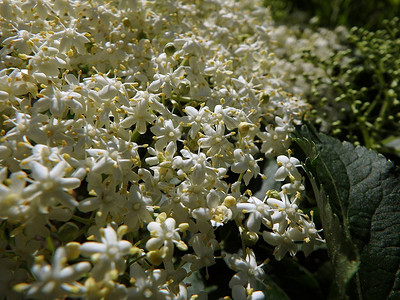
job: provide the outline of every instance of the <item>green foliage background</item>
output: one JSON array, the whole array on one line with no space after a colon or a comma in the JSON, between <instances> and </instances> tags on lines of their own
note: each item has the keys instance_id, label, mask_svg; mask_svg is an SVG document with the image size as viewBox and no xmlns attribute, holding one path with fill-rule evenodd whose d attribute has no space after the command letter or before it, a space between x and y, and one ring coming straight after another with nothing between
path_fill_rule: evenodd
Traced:
<instances>
[{"instance_id":1,"label":"green foliage background","mask_svg":"<svg viewBox=\"0 0 400 300\"><path fill-rule=\"evenodd\" d=\"M271 6L273 15L276 19L284 24L292 24L300 21L307 23L312 18L314 18L314 24L318 26L332 28L342 25L347 27L358 26L367 29L375 30L381 28L382 22L386 19L391 19L400 15L400 0L380 0L376 1L372 0L361 1L353 0L333 0L329 1L321 0L264 0L265 6Z\"/></svg>"},{"instance_id":2,"label":"green foliage background","mask_svg":"<svg viewBox=\"0 0 400 300\"><path fill-rule=\"evenodd\" d=\"M334 276L341 299L399 299L400 291L400 169L380 155L363 147L355 147L348 142L342 143L338 140L317 132L310 126L304 125L296 131L296 136L295 140L307 157L304 167L313 189L320 213L329 255Z\"/></svg>"},{"instance_id":3,"label":"green foliage background","mask_svg":"<svg viewBox=\"0 0 400 300\"><path fill-rule=\"evenodd\" d=\"M310 91L305 97L314 106L307 118L312 125L299 128L295 134L294 154L306 161L305 168L308 192L305 210L315 210L314 220L323 231L328 247L316 251L306 258L299 255L294 259L284 259L279 266L272 261L266 265L268 290L266 290L267 299L309 299L310 293L317 299L400 299L399 265L400 261L400 174L400 88L398 80L400 74L400 0L367 1L341 0L326 1L320 0L265 0L265 5L270 7L275 20L285 25L309 28L325 27L333 29L339 26L347 27L349 34L343 42L344 49L338 50L325 62L304 52L302 59L329 70L331 84L328 93L323 79L310 81ZM259 257L268 256L268 249L256 249Z\"/></svg>"},{"instance_id":4,"label":"green foliage background","mask_svg":"<svg viewBox=\"0 0 400 300\"><path fill-rule=\"evenodd\" d=\"M279 22L302 28L310 28L327 27L333 29L339 26L344 26L349 32L341 43L344 48L334 52L328 59L322 60L312 55L312 50L303 53L302 59L307 62L326 70L326 76L322 78L312 78L307 81L310 86L309 92L304 97L313 105L313 109L308 116L314 124L324 132L341 140L349 141L356 145L362 145L383 154L398 165L400 164L400 54L400 0L364 1L342 0L327 1L309 0L311 1L273 0L265 1L265 5L269 5L274 16ZM306 81L308 74L304 74Z\"/></svg>"}]
</instances>

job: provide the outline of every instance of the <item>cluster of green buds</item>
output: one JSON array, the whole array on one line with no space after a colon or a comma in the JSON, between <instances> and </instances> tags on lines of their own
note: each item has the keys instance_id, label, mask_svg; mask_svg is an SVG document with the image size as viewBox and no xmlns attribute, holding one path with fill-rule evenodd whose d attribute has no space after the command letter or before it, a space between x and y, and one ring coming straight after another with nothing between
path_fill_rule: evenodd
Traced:
<instances>
[{"instance_id":1,"label":"cluster of green buds","mask_svg":"<svg viewBox=\"0 0 400 300\"><path fill-rule=\"evenodd\" d=\"M388 155L399 155L400 103L399 99L400 89L398 83L400 71L400 59L398 55L400 48L400 32L398 28L399 22L398 17L383 23L384 28L376 31L371 31L361 28L355 27L351 29L344 44L345 48L338 50L327 60L323 62L314 56L306 56L302 58L324 67L327 75L316 79L311 82L311 89L310 102L313 103L314 109L311 113L311 117L316 119L322 130L344 140L350 141L356 145L362 145Z\"/></svg>"}]
</instances>

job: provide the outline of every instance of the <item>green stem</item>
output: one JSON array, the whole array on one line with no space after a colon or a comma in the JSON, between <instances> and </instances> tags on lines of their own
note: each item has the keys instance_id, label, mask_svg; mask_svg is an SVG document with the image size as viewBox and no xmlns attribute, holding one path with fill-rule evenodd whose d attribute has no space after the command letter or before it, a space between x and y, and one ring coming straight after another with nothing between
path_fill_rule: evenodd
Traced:
<instances>
[{"instance_id":1,"label":"green stem","mask_svg":"<svg viewBox=\"0 0 400 300\"><path fill-rule=\"evenodd\" d=\"M386 110L388 106L388 99L387 95L385 91L385 80L383 76L383 70L382 61L380 61L378 65L378 69L376 73L378 79L379 85L379 92L374 101L379 101L379 100L383 95L384 97L383 102L383 106L382 104L379 114L379 117L383 118L386 112ZM375 120L374 125L377 129L379 129L381 125L380 124L379 118L376 118L376 122Z\"/></svg>"},{"instance_id":2,"label":"green stem","mask_svg":"<svg viewBox=\"0 0 400 300\"><path fill-rule=\"evenodd\" d=\"M96 211L92 211L90 216L89 219L85 219L80 217L74 216L73 215L72 219L76 219L74 217L78 218L76 220L84 224L86 224L79 230L78 235L79 236L80 236L86 233L89 228L93 223L94 218L96 214ZM81 221L77 220L80 219ZM85 222L82 222L83 221Z\"/></svg>"},{"instance_id":3,"label":"green stem","mask_svg":"<svg viewBox=\"0 0 400 300\"><path fill-rule=\"evenodd\" d=\"M47 246L49 250L50 250L52 255L54 254L55 249L53 241L50 235L49 234L46 238Z\"/></svg>"},{"instance_id":4,"label":"green stem","mask_svg":"<svg viewBox=\"0 0 400 300\"><path fill-rule=\"evenodd\" d=\"M364 143L366 148L371 148L373 144L373 141L371 139L370 135L369 135L363 122L359 121L358 124L359 122L360 129L363 137Z\"/></svg>"},{"instance_id":5,"label":"green stem","mask_svg":"<svg viewBox=\"0 0 400 300\"><path fill-rule=\"evenodd\" d=\"M139 138L141 134L140 134L136 128L135 129L132 133L131 137L131 141L136 142Z\"/></svg>"},{"instance_id":6,"label":"green stem","mask_svg":"<svg viewBox=\"0 0 400 300\"><path fill-rule=\"evenodd\" d=\"M240 174L239 177L237 181L240 182L242 181L244 174L244 172Z\"/></svg>"},{"instance_id":7,"label":"green stem","mask_svg":"<svg viewBox=\"0 0 400 300\"><path fill-rule=\"evenodd\" d=\"M128 262L128 267L132 265L141 259L146 257L146 254L143 254L143 255L133 259L129 259L128 257L128 261L127 259Z\"/></svg>"},{"instance_id":8,"label":"green stem","mask_svg":"<svg viewBox=\"0 0 400 300\"><path fill-rule=\"evenodd\" d=\"M92 220L90 218L88 219L73 215L71 218L74 220L86 225Z\"/></svg>"}]
</instances>

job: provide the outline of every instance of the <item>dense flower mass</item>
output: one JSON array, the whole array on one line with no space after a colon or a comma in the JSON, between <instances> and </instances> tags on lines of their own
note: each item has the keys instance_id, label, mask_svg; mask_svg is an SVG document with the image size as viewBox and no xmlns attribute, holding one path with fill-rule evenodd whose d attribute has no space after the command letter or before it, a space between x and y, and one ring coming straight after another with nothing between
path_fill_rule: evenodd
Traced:
<instances>
[{"instance_id":1,"label":"dense flower mass","mask_svg":"<svg viewBox=\"0 0 400 300\"><path fill-rule=\"evenodd\" d=\"M0 155L0 218L2 230L1 259L14 261L15 274L24 268L32 270L17 278L7 293L16 297L81 297L85 299L186 299L207 296L200 291L188 292L191 273L213 265L218 255L229 253L215 235L215 230L229 223L236 224L238 233L247 239L239 253L228 255L227 265L236 272L230 283L233 299L262 299L265 294L257 289L257 281L262 281L264 272L250 246L258 242L273 245L275 258L280 261L287 252L294 256L300 248L308 255L321 240L313 221L298 208L304 189L299 160L290 152L290 134L308 107L305 101L291 93L301 89L294 84L288 89L288 73L296 66L282 55L276 56L274 52L286 33L270 19L268 10L259 3L251 1L171 1L78 1L66 0L23 1L11 0L0 3L0 102L1 122ZM275 182L281 185L280 190L265 190L266 197L255 197L250 190L253 179L266 179L261 167L264 160L276 164Z\"/></svg>"}]
</instances>

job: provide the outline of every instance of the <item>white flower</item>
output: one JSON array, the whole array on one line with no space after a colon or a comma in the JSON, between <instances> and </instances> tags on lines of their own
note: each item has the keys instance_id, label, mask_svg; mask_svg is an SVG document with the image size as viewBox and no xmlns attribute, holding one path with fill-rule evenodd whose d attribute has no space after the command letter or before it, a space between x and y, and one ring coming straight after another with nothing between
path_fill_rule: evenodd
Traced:
<instances>
[{"instance_id":1,"label":"white flower","mask_svg":"<svg viewBox=\"0 0 400 300\"><path fill-rule=\"evenodd\" d=\"M205 206L206 202L206 198L208 194L209 190L207 188L207 184L202 177L200 172L194 172L189 175L187 180L185 180L178 186L177 190L182 200L182 204L187 207L193 209L199 208L203 209L207 209Z\"/></svg>"},{"instance_id":2,"label":"white flower","mask_svg":"<svg viewBox=\"0 0 400 300\"><path fill-rule=\"evenodd\" d=\"M234 271L239 272L230 280L230 287L237 284L244 285L250 282L253 287L255 284L255 280L262 280L265 275L261 265L257 265L256 258L254 253L251 249L247 248L246 255L244 259L237 254L231 255L228 259L230 266Z\"/></svg>"},{"instance_id":3,"label":"white flower","mask_svg":"<svg viewBox=\"0 0 400 300\"><path fill-rule=\"evenodd\" d=\"M302 181L293 180L295 181L287 183L283 185L282 185L281 189L286 191L288 194L292 194L293 195L297 193L302 193L305 189L305 188Z\"/></svg>"},{"instance_id":4,"label":"white flower","mask_svg":"<svg viewBox=\"0 0 400 300\"><path fill-rule=\"evenodd\" d=\"M181 152L182 156L174 156L173 167L178 169L178 174L184 172L193 174L193 181L199 183L204 182L206 175L213 176L224 176L227 170L223 168L215 168L211 166L210 160L208 156L202 152L194 153L187 149L182 149Z\"/></svg>"},{"instance_id":5,"label":"white flower","mask_svg":"<svg viewBox=\"0 0 400 300\"><path fill-rule=\"evenodd\" d=\"M60 151L61 150L57 147L50 147L46 145L40 144L36 144L38 145L33 146L31 150L31 155L21 161L21 167L24 169L28 169L32 168L32 163L37 162L38 162L43 165L50 166L63 160Z\"/></svg>"},{"instance_id":6,"label":"white flower","mask_svg":"<svg viewBox=\"0 0 400 300\"><path fill-rule=\"evenodd\" d=\"M98 53L94 58L92 55L92 63L96 64L101 67L100 70L105 70L111 66L113 68L119 68L120 64L125 63L128 57L127 53L121 49L122 44L118 42L102 41L98 48ZM102 67L102 63L105 64Z\"/></svg>"},{"instance_id":7,"label":"white flower","mask_svg":"<svg viewBox=\"0 0 400 300\"><path fill-rule=\"evenodd\" d=\"M34 161L31 164L31 169L32 173L31 176L34 180L26 189L26 191L36 195L39 199L39 206L44 213L47 213L49 206L52 206L52 200L54 199L69 208L77 207L78 203L70 192L73 189L77 188L80 184L80 179L71 177L69 178L63 178L70 167L65 161L58 162L53 168L45 166L38 162Z\"/></svg>"},{"instance_id":8,"label":"white flower","mask_svg":"<svg viewBox=\"0 0 400 300\"><path fill-rule=\"evenodd\" d=\"M110 137L109 141L103 146L107 149L98 149L94 148L85 150L89 155L96 158L96 160L92 167L91 171L97 174L109 174L114 176L117 180L126 182L134 179L134 174L132 171L132 166L141 162L137 150L138 147L136 143L131 142L127 142L121 139L118 139L114 137Z\"/></svg>"},{"instance_id":9,"label":"white flower","mask_svg":"<svg viewBox=\"0 0 400 300\"><path fill-rule=\"evenodd\" d=\"M233 145L228 141L228 137L232 135L231 133L225 134L225 126L223 122L219 122L215 127L215 129L208 124L207 123L203 124L203 128L205 136L199 139L198 142L200 148L204 148L208 149L206 153L208 156L212 156L218 154L224 155L223 154L232 151Z\"/></svg>"},{"instance_id":10,"label":"white flower","mask_svg":"<svg viewBox=\"0 0 400 300\"><path fill-rule=\"evenodd\" d=\"M270 206L273 213L271 217L273 223L278 225L277 231L282 234L286 230L289 223L293 225L297 224L300 220L300 218L303 214L299 212L298 205L297 206L298 197L296 196L292 197L295 199L290 200L288 196L285 192L280 192L281 199L268 198L266 202Z\"/></svg>"},{"instance_id":11,"label":"white flower","mask_svg":"<svg viewBox=\"0 0 400 300\"><path fill-rule=\"evenodd\" d=\"M136 128L139 133L142 134L146 133L147 129L147 123L152 124L156 118L154 114L150 109L151 104L158 101L156 96L145 91L138 91L137 93L130 102L131 106L127 107L123 106L122 108L127 115L127 117L121 122L121 126L127 128L136 125Z\"/></svg>"},{"instance_id":12,"label":"white flower","mask_svg":"<svg viewBox=\"0 0 400 300\"><path fill-rule=\"evenodd\" d=\"M7 185L2 184L4 183L7 171L7 167L0 170L0 219L7 219L11 222L18 222L24 220L26 216L29 209L30 194L25 191L26 186L27 182L27 174L21 171L14 173L13 172L9 179Z\"/></svg>"},{"instance_id":13,"label":"white flower","mask_svg":"<svg viewBox=\"0 0 400 300\"><path fill-rule=\"evenodd\" d=\"M298 239L298 228L290 228L282 233L284 234L279 234L278 232L274 232L264 231L263 236L264 240L269 244L273 246L276 246L273 253L277 261L280 261L288 251L291 256L293 256L298 252L298 247L294 241Z\"/></svg>"},{"instance_id":14,"label":"white flower","mask_svg":"<svg viewBox=\"0 0 400 300\"><path fill-rule=\"evenodd\" d=\"M83 54L86 52L84 47L85 43L89 43L90 41L84 34L77 31L76 28L77 22L73 22L75 23L73 27L70 27L66 28L61 24L64 28L60 31L54 33L52 37L53 40L58 40L60 44L58 49L62 52L66 53L68 51L73 47L76 49L79 54Z\"/></svg>"},{"instance_id":15,"label":"white flower","mask_svg":"<svg viewBox=\"0 0 400 300\"><path fill-rule=\"evenodd\" d=\"M162 72L154 74L154 80L148 88L151 92L156 92L160 90L164 93L166 97L171 97L172 91L179 93L178 85L184 77L184 67L182 66L178 67L176 70L172 70L171 65L166 63L166 70L159 70ZM164 63L161 63L160 66L164 66ZM160 55L165 55L164 53Z\"/></svg>"},{"instance_id":16,"label":"white flower","mask_svg":"<svg viewBox=\"0 0 400 300\"><path fill-rule=\"evenodd\" d=\"M208 67L205 68L204 73L209 76L212 76L212 83L218 86L220 86L228 80L233 73L229 68L231 66L232 62L231 60L223 61L222 62L223 57L221 55L218 60L209 60L208 63Z\"/></svg>"},{"instance_id":17,"label":"white flower","mask_svg":"<svg viewBox=\"0 0 400 300\"><path fill-rule=\"evenodd\" d=\"M232 211L227 207L223 204L221 204L222 198L226 194L222 193L218 193L216 190L212 189L205 196L204 194L207 205L207 207L200 205L200 207L193 210L192 215L197 221L206 222L210 221L212 226L215 227L221 226L225 223L232 219Z\"/></svg>"},{"instance_id":18,"label":"white flower","mask_svg":"<svg viewBox=\"0 0 400 300\"><path fill-rule=\"evenodd\" d=\"M165 270L159 269L152 270L150 269L145 271L140 265L136 263L130 267L130 276L132 277L134 285L128 289L128 299L134 300L137 299L168 300L172 300L174 295L167 289L166 282L167 278L167 274Z\"/></svg>"},{"instance_id":19,"label":"white flower","mask_svg":"<svg viewBox=\"0 0 400 300\"><path fill-rule=\"evenodd\" d=\"M214 239L208 240L207 237L201 234L195 234L190 241L189 244L195 252L195 256L194 254L189 254L185 255L183 259L189 261L191 264L191 270L194 271L201 269L203 267L211 266L215 263L215 259L214 252L218 244L217 240Z\"/></svg>"},{"instance_id":20,"label":"white flower","mask_svg":"<svg viewBox=\"0 0 400 300\"><path fill-rule=\"evenodd\" d=\"M232 287L232 294L233 300L264 300L265 298L265 294L261 291L254 291L254 290L250 288L246 289L246 288L240 285L236 285Z\"/></svg>"},{"instance_id":21,"label":"white flower","mask_svg":"<svg viewBox=\"0 0 400 300\"><path fill-rule=\"evenodd\" d=\"M39 95L40 99L34 103L34 108L41 112L42 112L50 108L50 112L55 116L61 116L65 113L68 108L78 111L84 107L79 100L82 96L78 93L73 91L61 91L58 87L51 84L46 88L41 90Z\"/></svg>"},{"instance_id":22,"label":"white flower","mask_svg":"<svg viewBox=\"0 0 400 300\"><path fill-rule=\"evenodd\" d=\"M284 155L281 155L277 157L277 162L279 167L275 174L275 180L280 181L284 181L288 176L292 179L297 181L301 181L301 175L297 169L296 168L296 167L301 166L300 162L297 158L293 157L288 157Z\"/></svg>"},{"instance_id":23,"label":"white flower","mask_svg":"<svg viewBox=\"0 0 400 300\"><path fill-rule=\"evenodd\" d=\"M82 276L90 270L91 266L89 262L82 262L71 265L67 265L67 255L65 247L60 247L55 252L51 266L45 262L43 257L37 257L36 262L32 268L32 272L37 280L30 284L18 284L16 288L19 291L24 291L29 299L32 297L39 299L53 299L67 295L78 295L83 291L83 286L77 282Z\"/></svg>"},{"instance_id":24,"label":"white flower","mask_svg":"<svg viewBox=\"0 0 400 300\"><path fill-rule=\"evenodd\" d=\"M114 177L108 178L102 181L100 174L92 174L89 180L89 185L90 189L89 193L90 197L85 198L79 202L78 209L83 212L89 212L96 211L96 224L99 226L105 226L107 222L107 218L111 217L120 219L122 217L123 213L124 206L126 205L126 198L120 193L115 191L117 185L116 181Z\"/></svg>"},{"instance_id":25,"label":"white flower","mask_svg":"<svg viewBox=\"0 0 400 300\"><path fill-rule=\"evenodd\" d=\"M248 201L244 203L238 203L236 206L238 209L246 213L249 213L249 216L246 222L246 226L250 231L254 232L258 232L262 223L268 224L270 218L270 207L262 201L257 198L253 196L248 199Z\"/></svg>"},{"instance_id":26,"label":"white flower","mask_svg":"<svg viewBox=\"0 0 400 300\"><path fill-rule=\"evenodd\" d=\"M173 251L173 245L175 244L179 249L184 251L188 249L186 244L182 241L180 236L178 232L179 228L176 228L176 223L175 219L171 218L165 218L165 214L158 217L158 221L149 223L147 228L150 233L151 237L146 244L146 248L151 251L158 250L162 247L166 257L171 258Z\"/></svg>"},{"instance_id":27,"label":"white flower","mask_svg":"<svg viewBox=\"0 0 400 300\"><path fill-rule=\"evenodd\" d=\"M175 177L176 177L175 172L173 168L173 162L177 147L174 141L170 141L163 151L158 151L150 146L148 149L148 154L154 155L145 159L146 163L152 166L151 168L154 172L154 177L161 181L166 181L168 182Z\"/></svg>"},{"instance_id":28,"label":"white flower","mask_svg":"<svg viewBox=\"0 0 400 300\"><path fill-rule=\"evenodd\" d=\"M22 103L27 103L27 101L20 97L27 93L30 93L36 97L37 93L37 89L36 82L26 69L18 70L20 69L9 70L11 69L2 69L0 72L0 112L9 112L10 108L11 108L22 113L24 113L17 108ZM0 65L1 67L1 60Z\"/></svg>"},{"instance_id":29,"label":"white flower","mask_svg":"<svg viewBox=\"0 0 400 300\"><path fill-rule=\"evenodd\" d=\"M251 178L256 178L260 173L260 168L256 162L260 160L255 160L253 156L252 155L248 153L244 153L242 149L235 149L234 152L234 156L235 160L231 167L231 170L236 173L244 173L243 179L244 179L246 185L248 185Z\"/></svg>"},{"instance_id":30,"label":"white flower","mask_svg":"<svg viewBox=\"0 0 400 300\"><path fill-rule=\"evenodd\" d=\"M33 76L39 80L42 80L47 76L51 78L57 78L59 75L59 68L63 68L67 66L67 59L65 54L61 54L57 48L44 45L38 49L40 50L31 57L30 55L29 66L34 74Z\"/></svg>"},{"instance_id":31,"label":"white flower","mask_svg":"<svg viewBox=\"0 0 400 300\"><path fill-rule=\"evenodd\" d=\"M20 53L29 54L32 52L32 41L36 36L30 32L25 30L19 30L15 27L15 35L7 38L2 41L3 44L6 45L12 49L8 51L16 50Z\"/></svg>"},{"instance_id":32,"label":"white flower","mask_svg":"<svg viewBox=\"0 0 400 300\"><path fill-rule=\"evenodd\" d=\"M307 218L302 218L300 223L302 231L301 234L302 240L303 238L302 251L304 252L305 256L308 256L314 249L316 245L319 245L325 242L325 240L323 240L319 234L322 230L318 230L315 228L315 224L312 219L312 213L311 215L311 220Z\"/></svg>"},{"instance_id":33,"label":"white flower","mask_svg":"<svg viewBox=\"0 0 400 300\"><path fill-rule=\"evenodd\" d=\"M94 266L91 272L92 276L97 280L100 280L109 274L111 280L125 271L125 260L124 256L130 252L132 245L129 241L121 239L123 234L126 232L126 228L120 227L117 233L110 225L105 228L101 229L101 242L84 242L79 248L82 254L86 256L91 256Z\"/></svg>"},{"instance_id":34,"label":"white flower","mask_svg":"<svg viewBox=\"0 0 400 300\"><path fill-rule=\"evenodd\" d=\"M152 202L151 198L144 195L145 191L145 186L142 184L138 186L134 184L130 189L126 205L127 212L124 216L125 223L129 228L131 230L136 231L144 226L144 224L149 223L153 220L152 214L153 210Z\"/></svg>"},{"instance_id":35,"label":"white flower","mask_svg":"<svg viewBox=\"0 0 400 300\"><path fill-rule=\"evenodd\" d=\"M305 32L302 40L293 32L274 25L266 8L253 1L129 1L0 0L0 110L3 120L0 135L0 220L8 235L0 243L1 250L22 266L31 265L32 254L51 251L50 232L61 232L73 221L79 228L77 242L87 235L89 241L81 245L75 242L75 259L81 254L89 257L94 268L84 279L84 286L64 277L66 290L62 282L38 277L35 272L50 274L54 268L38 260L31 274L44 282L19 286L31 291L31 298L48 299L78 297L93 299L190 299L186 287L187 267L194 271L214 265L216 258L214 254L225 243L215 235L215 227L236 224L244 243L257 240L263 230L264 242L275 244L278 258L301 243L307 255L320 240L313 221L298 211L297 195L304 188L295 158L278 159L277 183L286 194L279 199L260 200L243 189L260 174L258 157L265 155L269 160L288 152L293 124L300 124L306 105L304 101L289 94L307 93L308 84L303 75L311 72L310 79L324 76L323 70L298 58L303 50L316 45L314 52L323 57L330 53L328 39ZM237 273L230 283L234 300L264 298L254 283L262 277L262 267L257 265L253 251L231 258ZM175 246L181 251L190 250L182 259ZM192 291L202 298L207 294L203 291ZM121 239L128 229L126 240Z\"/></svg>"},{"instance_id":36,"label":"white flower","mask_svg":"<svg viewBox=\"0 0 400 300\"><path fill-rule=\"evenodd\" d=\"M47 138L45 133L40 130L42 123L48 121L48 117L44 115L40 114L33 116L29 114L21 113L22 112L17 112L14 117L14 118L4 121L4 125L12 123L15 127L8 131L4 138L5 139L23 139L23 136L29 136L29 139L39 144L34 146L45 146L40 144L47 142Z\"/></svg>"},{"instance_id":37,"label":"white flower","mask_svg":"<svg viewBox=\"0 0 400 300\"><path fill-rule=\"evenodd\" d=\"M290 121L288 114L286 114L285 113L284 118L282 118L278 116L275 117L275 121L276 125L275 130L276 132L284 134L288 134L294 130L294 128Z\"/></svg>"},{"instance_id":38,"label":"white flower","mask_svg":"<svg viewBox=\"0 0 400 300\"><path fill-rule=\"evenodd\" d=\"M251 249L247 248L246 251L246 255L244 259L238 255L234 254L228 257L228 264L233 270L237 272L232 278L229 283L229 287L232 288L232 295L234 300L261 299L262 299L263 294L259 292L253 292L253 291L256 286L256 282L260 281L264 278L265 274L262 268L263 264L257 266L256 258L254 253ZM246 291L247 289L252 291L249 295L247 295ZM253 298L247 298L254 294Z\"/></svg>"},{"instance_id":39,"label":"white flower","mask_svg":"<svg viewBox=\"0 0 400 300\"><path fill-rule=\"evenodd\" d=\"M154 126L150 129L151 131L155 136L154 138L156 139L155 148L156 150L161 151L170 141L175 142L181 137L181 128L179 124L176 128L173 121L173 120L168 119L168 120L163 119L165 118L160 117L157 121L156 125Z\"/></svg>"},{"instance_id":40,"label":"white flower","mask_svg":"<svg viewBox=\"0 0 400 300\"><path fill-rule=\"evenodd\" d=\"M159 202L162 196L163 195L161 191L162 187L162 183L160 183L158 179L154 177L150 171L146 169L142 168L141 167L138 171L138 175L140 179L144 181L144 184L146 188L146 194L150 197L151 197L155 204Z\"/></svg>"},{"instance_id":41,"label":"white flower","mask_svg":"<svg viewBox=\"0 0 400 300\"><path fill-rule=\"evenodd\" d=\"M252 81L253 81L254 77L249 80L251 81L247 81L241 74L238 79L234 78L232 80L234 84L234 85L238 91L238 93L240 96L248 98L252 103L256 103L258 102L255 96L255 94L256 88L260 86L261 85L254 85Z\"/></svg>"},{"instance_id":42,"label":"white flower","mask_svg":"<svg viewBox=\"0 0 400 300\"><path fill-rule=\"evenodd\" d=\"M40 130L45 133L47 138L46 143L51 146L56 146L59 152L62 145L64 147L68 145L71 147L74 143L74 139L70 135L70 131L75 121L72 119L62 119L57 117L51 116L47 122L43 122Z\"/></svg>"},{"instance_id":43,"label":"white flower","mask_svg":"<svg viewBox=\"0 0 400 300\"><path fill-rule=\"evenodd\" d=\"M211 116L212 116L217 124L222 121L225 125L228 130L232 130L238 127L240 123L241 118L244 118L244 113L240 110L230 106L224 107L221 105L216 105L214 108L214 113L213 111Z\"/></svg>"},{"instance_id":44,"label":"white flower","mask_svg":"<svg viewBox=\"0 0 400 300\"><path fill-rule=\"evenodd\" d=\"M187 115L182 118L182 120L188 127L190 124L190 129L188 133L191 139L192 138L193 139L201 129L203 124L208 122L210 118L210 112L207 106L203 106L198 110L195 108L191 106L186 106L184 110L185 114Z\"/></svg>"},{"instance_id":45,"label":"white flower","mask_svg":"<svg viewBox=\"0 0 400 300\"><path fill-rule=\"evenodd\" d=\"M286 133L277 132L272 125L266 126L266 131L260 132L256 135L262 140L261 152L265 154L266 157L271 158L279 154L283 153L287 149L290 144L290 141Z\"/></svg>"}]
</instances>

